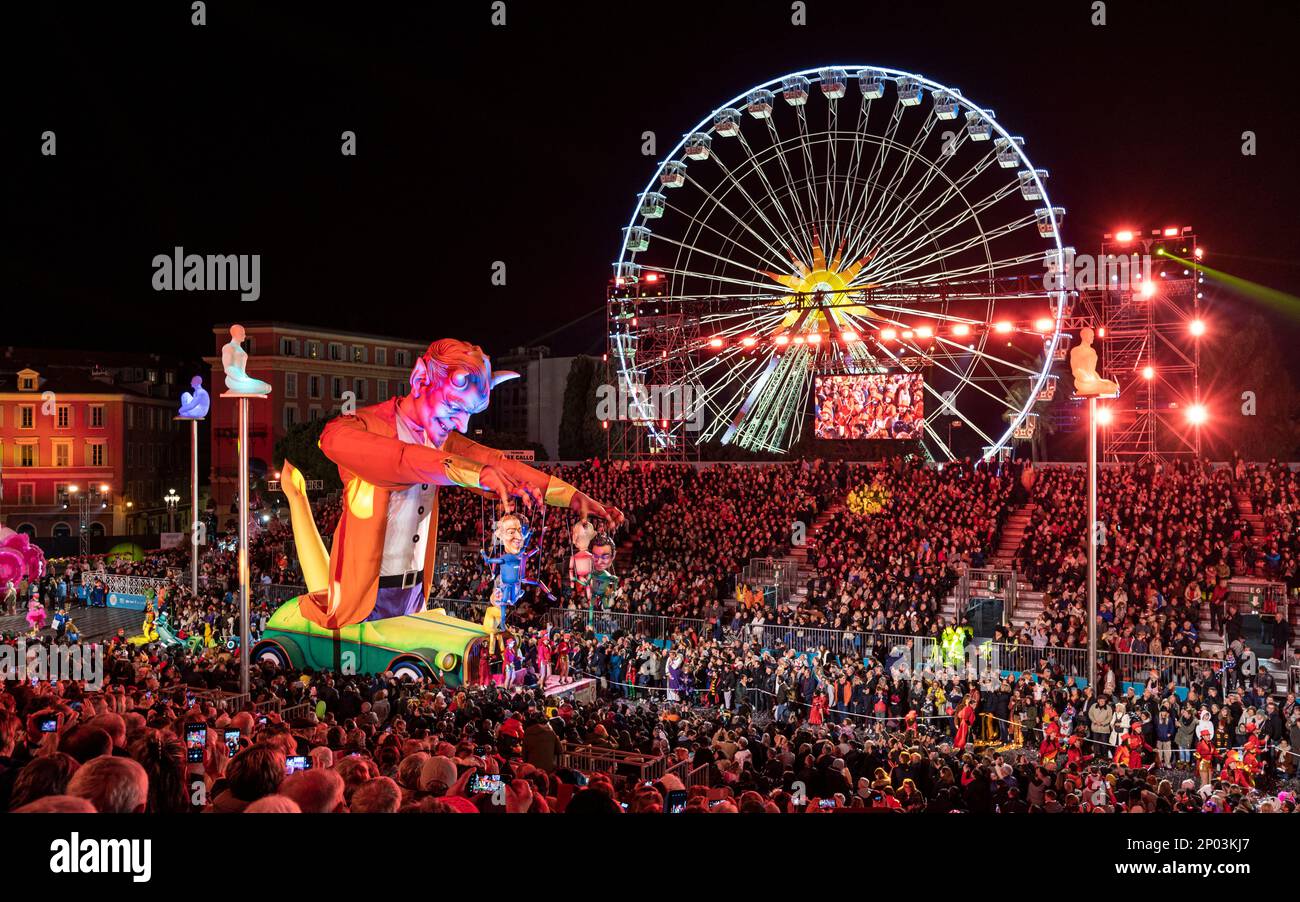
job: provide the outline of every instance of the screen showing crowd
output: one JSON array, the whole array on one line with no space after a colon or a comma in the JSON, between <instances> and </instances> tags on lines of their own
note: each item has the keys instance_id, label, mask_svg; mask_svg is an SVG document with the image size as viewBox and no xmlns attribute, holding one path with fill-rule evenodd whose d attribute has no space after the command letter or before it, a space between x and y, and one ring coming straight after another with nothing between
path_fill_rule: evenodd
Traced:
<instances>
[{"instance_id":1,"label":"screen showing crowd","mask_svg":"<svg viewBox=\"0 0 1300 902\"><path fill-rule=\"evenodd\" d=\"M920 374L906 373L875 374L849 374L817 376L814 387L815 419L815 437L819 439L913 439L919 437L924 423L923 398L923 379Z\"/></svg>"}]
</instances>

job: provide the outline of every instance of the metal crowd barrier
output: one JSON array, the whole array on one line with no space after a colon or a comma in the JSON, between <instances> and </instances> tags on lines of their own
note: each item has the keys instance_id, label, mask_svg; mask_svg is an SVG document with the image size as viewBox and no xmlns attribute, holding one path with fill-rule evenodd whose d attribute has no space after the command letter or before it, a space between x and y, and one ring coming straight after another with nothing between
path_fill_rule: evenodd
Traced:
<instances>
[{"instance_id":1,"label":"metal crowd barrier","mask_svg":"<svg viewBox=\"0 0 1300 902\"><path fill-rule=\"evenodd\" d=\"M601 747L567 744L559 759L559 766L587 773L598 772L623 775L641 781L655 781L665 773L668 763L667 756L654 756Z\"/></svg>"},{"instance_id":2,"label":"metal crowd barrier","mask_svg":"<svg viewBox=\"0 0 1300 902\"><path fill-rule=\"evenodd\" d=\"M824 650L839 656L869 656L879 643L883 648L884 665L891 670L902 668L911 673L948 667L975 678L1039 671L1042 661L1068 678L1089 682L1087 649L968 640L956 660L946 659L940 638L886 633L843 631L813 627L767 623L759 625L747 624L736 634L723 624L721 634L776 650L792 649L801 654L819 654ZM1110 665L1118 682L1148 682L1154 669L1161 688L1172 683L1181 688L1208 676L1223 683L1226 677L1221 661L1214 659L1098 651L1098 661ZM596 633L608 635L620 630L633 636L663 643L679 630L693 630L701 636L712 636L715 627L701 619L595 610L590 619ZM549 627L572 631L583 631L588 625L588 611L553 608L547 614ZM1291 667L1290 678L1292 692L1300 682L1300 667Z\"/></svg>"}]
</instances>

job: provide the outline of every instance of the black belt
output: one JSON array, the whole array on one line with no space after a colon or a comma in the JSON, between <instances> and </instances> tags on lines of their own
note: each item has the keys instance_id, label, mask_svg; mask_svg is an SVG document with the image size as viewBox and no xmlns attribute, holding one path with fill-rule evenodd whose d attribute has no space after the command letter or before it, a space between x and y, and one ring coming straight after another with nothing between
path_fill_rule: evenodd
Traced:
<instances>
[{"instance_id":1,"label":"black belt","mask_svg":"<svg viewBox=\"0 0 1300 902\"><path fill-rule=\"evenodd\" d=\"M410 588L416 585L422 585L423 579L423 569L416 571L409 571L403 574L387 576L381 576L378 583L379 588Z\"/></svg>"}]
</instances>

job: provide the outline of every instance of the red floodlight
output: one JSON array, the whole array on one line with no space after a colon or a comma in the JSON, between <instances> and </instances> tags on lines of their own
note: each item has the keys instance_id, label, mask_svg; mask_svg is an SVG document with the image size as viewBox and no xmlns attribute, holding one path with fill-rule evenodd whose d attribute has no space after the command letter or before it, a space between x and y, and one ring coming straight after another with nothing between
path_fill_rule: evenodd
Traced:
<instances>
[{"instance_id":1,"label":"red floodlight","mask_svg":"<svg viewBox=\"0 0 1300 902\"><path fill-rule=\"evenodd\" d=\"M1002 334L1010 333L1013 329L1012 323L1006 321L998 321L994 327L996 332Z\"/></svg>"},{"instance_id":2,"label":"red floodlight","mask_svg":"<svg viewBox=\"0 0 1300 902\"><path fill-rule=\"evenodd\" d=\"M888 327L880 330L880 338L885 341L891 341L897 338L897 331L893 328Z\"/></svg>"},{"instance_id":3,"label":"red floodlight","mask_svg":"<svg viewBox=\"0 0 1300 902\"><path fill-rule=\"evenodd\" d=\"M970 332L970 326L965 323L958 323L952 327L952 334L955 336L967 336Z\"/></svg>"},{"instance_id":4,"label":"red floodlight","mask_svg":"<svg viewBox=\"0 0 1300 902\"><path fill-rule=\"evenodd\" d=\"M709 340L710 347L715 348L720 348L723 346L723 342L721 338L715 337Z\"/></svg>"},{"instance_id":5,"label":"red floodlight","mask_svg":"<svg viewBox=\"0 0 1300 902\"><path fill-rule=\"evenodd\" d=\"M1116 240L1121 243L1127 243L1133 240L1133 232L1130 230L1121 230L1116 232Z\"/></svg>"},{"instance_id":6,"label":"red floodlight","mask_svg":"<svg viewBox=\"0 0 1300 902\"><path fill-rule=\"evenodd\" d=\"M789 341L789 337L784 334L780 334L775 339L775 343L780 346L786 345Z\"/></svg>"},{"instance_id":7,"label":"red floodlight","mask_svg":"<svg viewBox=\"0 0 1300 902\"><path fill-rule=\"evenodd\" d=\"M1048 332L1052 330L1054 320L1047 317L1040 317L1035 322L1035 329L1039 332Z\"/></svg>"},{"instance_id":8,"label":"red floodlight","mask_svg":"<svg viewBox=\"0 0 1300 902\"><path fill-rule=\"evenodd\" d=\"M660 276L656 273L648 273L644 276L647 282L657 282Z\"/></svg>"},{"instance_id":9,"label":"red floodlight","mask_svg":"<svg viewBox=\"0 0 1300 902\"><path fill-rule=\"evenodd\" d=\"M1171 227L1166 227L1163 232L1164 237L1174 237L1178 236L1179 232L1179 228L1176 226Z\"/></svg>"},{"instance_id":10,"label":"red floodlight","mask_svg":"<svg viewBox=\"0 0 1300 902\"><path fill-rule=\"evenodd\" d=\"M1202 336L1206 330L1206 326L1203 320L1195 319L1189 325L1189 330L1192 335L1196 337Z\"/></svg>"},{"instance_id":11,"label":"red floodlight","mask_svg":"<svg viewBox=\"0 0 1300 902\"><path fill-rule=\"evenodd\" d=\"M1104 426L1108 425L1112 422L1113 416L1109 407L1099 407L1097 410L1097 421L1098 425Z\"/></svg>"},{"instance_id":12,"label":"red floodlight","mask_svg":"<svg viewBox=\"0 0 1300 902\"><path fill-rule=\"evenodd\" d=\"M756 339L751 336L747 336L742 339L742 345L746 347L753 347L756 343Z\"/></svg>"}]
</instances>

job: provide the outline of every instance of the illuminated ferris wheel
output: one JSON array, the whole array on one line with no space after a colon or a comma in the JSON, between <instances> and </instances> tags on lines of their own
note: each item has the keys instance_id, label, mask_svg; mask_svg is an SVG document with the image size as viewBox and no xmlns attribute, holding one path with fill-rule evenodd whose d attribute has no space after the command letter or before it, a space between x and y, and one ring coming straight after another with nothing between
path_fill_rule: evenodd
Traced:
<instances>
[{"instance_id":1,"label":"illuminated ferris wheel","mask_svg":"<svg viewBox=\"0 0 1300 902\"><path fill-rule=\"evenodd\" d=\"M1033 407L1056 388L1050 370L1066 349L1061 329L1070 301L1046 275L1067 259L1058 234L1064 210L1051 204L1045 186L1047 172L1032 165L1019 139L959 91L915 74L878 67L854 66L801 71L770 80L732 98L690 130L656 169L625 228L611 289L609 357L634 404L633 418L651 452L711 441L780 454L811 429L820 437L910 438L935 460L953 459L952 427L956 426L988 456L1034 429ZM695 410L669 418L634 388L682 383L693 388ZM847 384L876 404L856 411L842 399Z\"/></svg>"}]
</instances>

